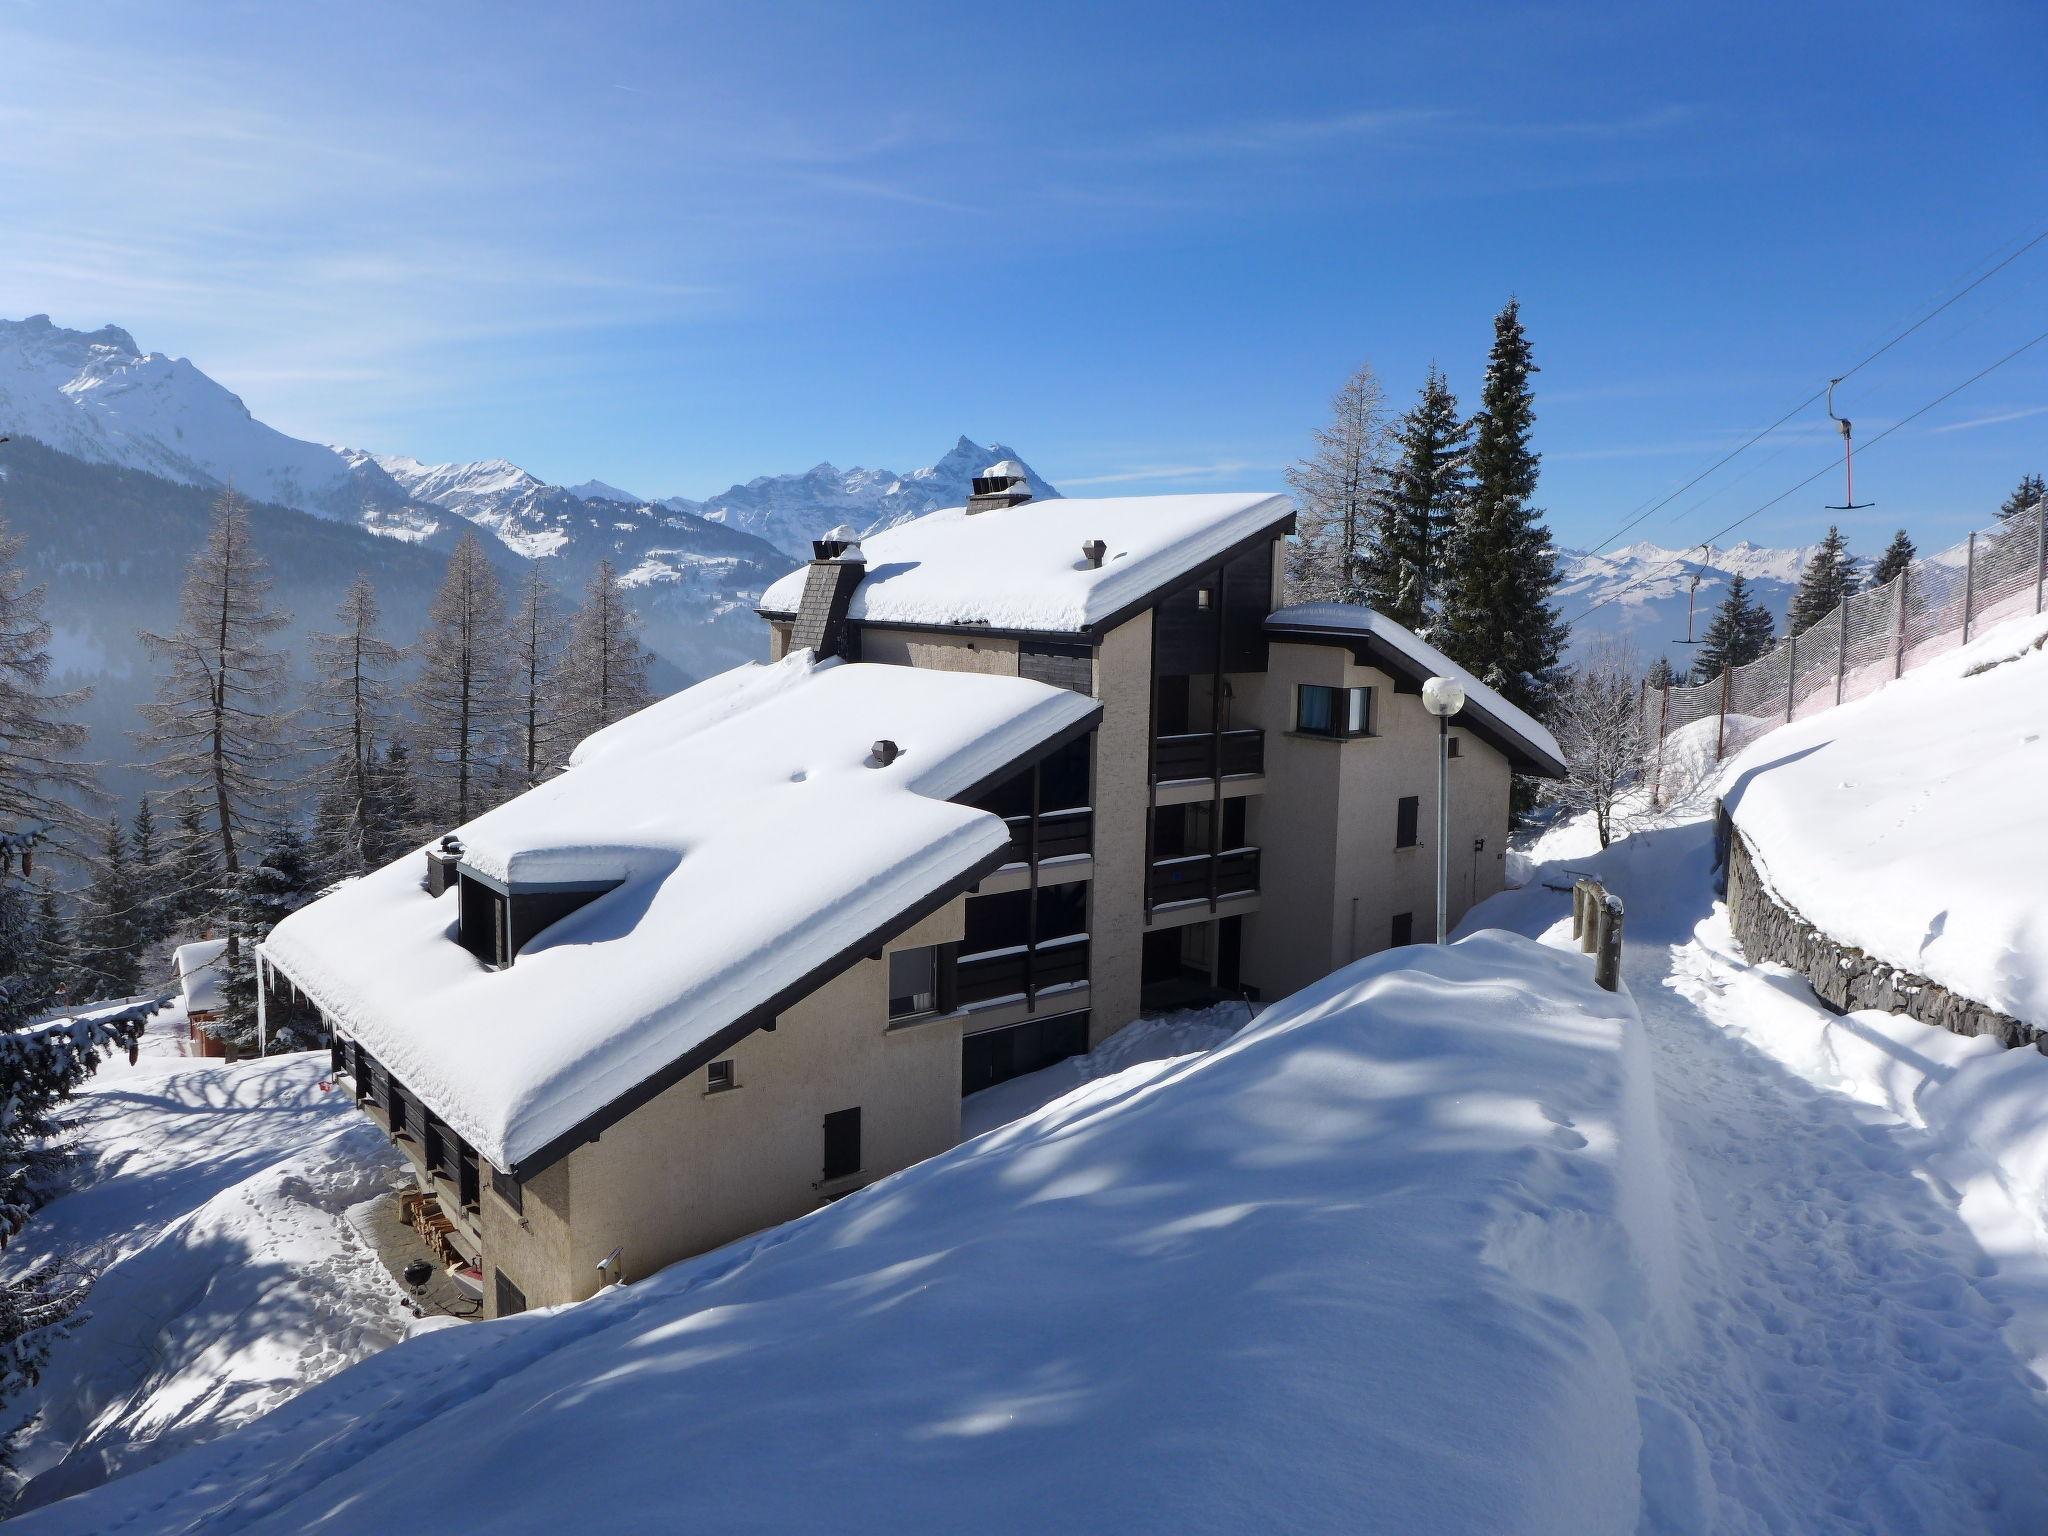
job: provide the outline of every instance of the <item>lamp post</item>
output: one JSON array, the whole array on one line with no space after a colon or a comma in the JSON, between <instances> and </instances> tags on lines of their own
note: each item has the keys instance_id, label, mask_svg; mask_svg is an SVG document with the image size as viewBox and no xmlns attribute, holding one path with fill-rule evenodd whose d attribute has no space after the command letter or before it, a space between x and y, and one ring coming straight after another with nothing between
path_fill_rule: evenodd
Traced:
<instances>
[{"instance_id":1,"label":"lamp post","mask_svg":"<svg viewBox=\"0 0 2048 1536\"><path fill-rule=\"evenodd\" d=\"M1438 719L1439 735L1436 833L1436 942L1443 945L1448 939L1447 902L1448 854L1448 721L1464 706L1466 695L1462 684L1449 677L1431 677L1422 686L1424 708Z\"/></svg>"}]
</instances>

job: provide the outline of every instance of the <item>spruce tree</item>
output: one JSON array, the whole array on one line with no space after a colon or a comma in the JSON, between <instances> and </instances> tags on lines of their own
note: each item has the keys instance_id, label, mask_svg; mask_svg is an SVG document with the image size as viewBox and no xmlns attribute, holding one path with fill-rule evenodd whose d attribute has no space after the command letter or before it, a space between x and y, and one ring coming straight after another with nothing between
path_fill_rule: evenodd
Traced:
<instances>
[{"instance_id":1,"label":"spruce tree","mask_svg":"<svg viewBox=\"0 0 2048 1536\"><path fill-rule=\"evenodd\" d=\"M141 976L141 942L136 925L140 889L122 821L116 815L108 819L84 898L78 928L77 967L89 990L88 998L120 998L136 994Z\"/></svg>"},{"instance_id":2,"label":"spruce tree","mask_svg":"<svg viewBox=\"0 0 2048 1536\"><path fill-rule=\"evenodd\" d=\"M28 586L18 561L23 541L0 523L0 836L84 832L80 810L97 792L92 769L74 759L87 737L86 728L66 717L87 700L86 692L53 693L49 689L51 629L43 614L44 588ZM6 870L8 860L33 845L0 843L0 873Z\"/></svg>"},{"instance_id":3,"label":"spruce tree","mask_svg":"<svg viewBox=\"0 0 2048 1536\"><path fill-rule=\"evenodd\" d=\"M1846 540L1837 527L1831 526L1805 567L1788 614L1788 632L1794 636L1802 634L1824 620L1834 611L1853 588L1855 563L1847 551Z\"/></svg>"},{"instance_id":4,"label":"spruce tree","mask_svg":"<svg viewBox=\"0 0 2048 1536\"><path fill-rule=\"evenodd\" d=\"M2048 498L2048 483L2040 474L2025 474L2021 479L2015 490L2007 497L1998 510L2000 520L2009 520Z\"/></svg>"},{"instance_id":5,"label":"spruce tree","mask_svg":"<svg viewBox=\"0 0 2048 1536\"><path fill-rule=\"evenodd\" d=\"M1455 521L1444 567L1440 618L1430 637L1438 647L1516 705L1540 717L1550 706L1560 679L1560 656L1567 631L1549 597L1557 577L1557 561L1548 530L1532 502L1537 483L1539 456L1529 445L1535 417L1530 376L1537 371L1514 299L1498 315L1470 457L1471 489Z\"/></svg>"},{"instance_id":6,"label":"spruce tree","mask_svg":"<svg viewBox=\"0 0 2048 1536\"><path fill-rule=\"evenodd\" d=\"M308 699L312 725L306 737L315 757L312 784L316 821L316 858L329 879L358 874L369 867L370 828L379 818L374 781L378 747L391 731L392 687L389 676L403 652L379 634L379 608L372 583L359 574L337 607L337 629L312 636L313 681Z\"/></svg>"},{"instance_id":7,"label":"spruce tree","mask_svg":"<svg viewBox=\"0 0 2048 1536\"><path fill-rule=\"evenodd\" d=\"M1653 663L1647 676L1648 686L1654 691L1672 686L1675 680L1674 673L1669 661L1666 657L1660 655Z\"/></svg>"},{"instance_id":8,"label":"spruce tree","mask_svg":"<svg viewBox=\"0 0 2048 1536\"><path fill-rule=\"evenodd\" d=\"M1871 570L1868 585L1878 587L1888 584L1909 568L1916 555L1916 546L1905 530L1900 528L1895 534Z\"/></svg>"},{"instance_id":9,"label":"spruce tree","mask_svg":"<svg viewBox=\"0 0 2048 1536\"><path fill-rule=\"evenodd\" d=\"M429 836L429 825L421 803L410 751L404 740L395 740L387 747L372 779L379 818L370 826L366 853L370 866L379 867L415 849Z\"/></svg>"},{"instance_id":10,"label":"spruce tree","mask_svg":"<svg viewBox=\"0 0 2048 1536\"><path fill-rule=\"evenodd\" d=\"M650 658L637 641L637 618L627 606L614 568L608 560L602 561L587 587L585 599L572 621L562 669L565 720L571 744L644 707L650 700L646 674Z\"/></svg>"},{"instance_id":11,"label":"spruce tree","mask_svg":"<svg viewBox=\"0 0 2048 1536\"><path fill-rule=\"evenodd\" d=\"M1693 678L1695 684L1717 680L1724 670L1749 664L1769 649L1774 637L1774 624L1768 611L1751 596L1746 579L1739 573L1731 576L1728 591L1714 613L1695 659Z\"/></svg>"},{"instance_id":12,"label":"spruce tree","mask_svg":"<svg viewBox=\"0 0 2048 1536\"><path fill-rule=\"evenodd\" d=\"M307 840L287 821L271 828L255 861L244 865L222 890L220 908L230 946L220 959L223 1009L213 1033L239 1052L255 1052L263 1039L258 1020L256 950L278 921L310 900L318 879ZM292 1042L274 1030L268 1043L272 1050L292 1048Z\"/></svg>"},{"instance_id":13,"label":"spruce tree","mask_svg":"<svg viewBox=\"0 0 2048 1536\"><path fill-rule=\"evenodd\" d=\"M76 984L74 954L69 926L61 912L55 892L46 885L39 888L35 908L31 946L23 967L27 1011L36 1012L57 1007L73 994Z\"/></svg>"},{"instance_id":14,"label":"spruce tree","mask_svg":"<svg viewBox=\"0 0 2048 1536\"><path fill-rule=\"evenodd\" d=\"M427 773L431 809L446 825L461 825L488 807L483 791L499 758L510 711L509 654L502 589L476 534L465 532L450 557L447 575L430 611L427 624L415 648L421 668L408 693L414 705L421 743L426 749L419 766Z\"/></svg>"},{"instance_id":15,"label":"spruce tree","mask_svg":"<svg viewBox=\"0 0 2048 1536\"><path fill-rule=\"evenodd\" d=\"M1365 560L1365 601L1410 629L1427 630L1446 546L1467 494L1468 426L1459 415L1456 399L1441 371L1432 363L1416 405L1400 418L1393 431L1394 460L1382 487L1373 495L1373 534Z\"/></svg>"},{"instance_id":16,"label":"spruce tree","mask_svg":"<svg viewBox=\"0 0 2048 1536\"><path fill-rule=\"evenodd\" d=\"M1330 421L1315 432L1315 445L1309 457L1286 472L1298 506L1297 532L1287 556L1287 600L1361 602L1365 595L1365 561L1373 525L1372 499L1382 486L1389 438L1382 389L1370 364L1363 363L1332 398Z\"/></svg>"},{"instance_id":17,"label":"spruce tree","mask_svg":"<svg viewBox=\"0 0 2048 1536\"><path fill-rule=\"evenodd\" d=\"M567 627L561 617L554 592L541 575L537 563L529 570L511 626L514 702L515 760L523 788L533 787L555 765L564 743L560 714L565 704L559 679Z\"/></svg>"},{"instance_id":18,"label":"spruce tree","mask_svg":"<svg viewBox=\"0 0 2048 1536\"><path fill-rule=\"evenodd\" d=\"M218 847L207 831L200 799L194 794L180 794L176 800L176 817L163 859L162 873L156 883L166 937L183 943L199 937L212 910L219 879Z\"/></svg>"}]
</instances>

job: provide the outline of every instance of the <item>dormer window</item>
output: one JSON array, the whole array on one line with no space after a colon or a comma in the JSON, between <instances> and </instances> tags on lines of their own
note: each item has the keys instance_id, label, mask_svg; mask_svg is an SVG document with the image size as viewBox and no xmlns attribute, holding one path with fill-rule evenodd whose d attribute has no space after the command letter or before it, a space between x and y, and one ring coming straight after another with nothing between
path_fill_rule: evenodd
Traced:
<instances>
[{"instance_id":1,"label":"dormer window","mask_svg":"<svg viewBox=\"0 0 2048 1536\"><path fill-rule=\"evenodd\" d=\"M465 866L459 873L459 943L488 965L503 968L511 965L520 951L544 930L624 882L620 879L502 883Z\"/></svg>"}]
</instances>

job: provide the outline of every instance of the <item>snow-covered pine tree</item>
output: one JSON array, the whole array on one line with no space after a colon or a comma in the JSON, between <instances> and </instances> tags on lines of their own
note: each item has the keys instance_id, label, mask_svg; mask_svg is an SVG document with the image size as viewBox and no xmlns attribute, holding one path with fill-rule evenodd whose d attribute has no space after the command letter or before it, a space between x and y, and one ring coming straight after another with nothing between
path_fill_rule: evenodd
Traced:
<instances>
[{"instance_id":1,"label":"snow-covered pine tree","mask_svg":"<svg viewBox=\"0 0 2048 1536\"><path fill-rule=\"evenodd\" d=\"M315 634L310 641L314 677L309 692L310 727L305 736L315 759L312 770L316 827L314 858L328 879L362 873L369 865L370 826L381 819L374 782L379 745L391 734L392 686L389 675L403 653L379 633L379 609L373 585L360 573L337 605L335 630Z\"/></svg>"},{"instance_id":2,"label":"snow-covered pine tree","mask_svg":"<svg viewBox=\"0 0 2048 1536\"><path fill-rule=\"evenodd\" d=\"M1432 642L1515 704L1541 718L1555 695L1566 628L1550 599L1558 568L1549 532L1532 500L1537 486L1539 456L1529 445L1535 417L1530 376L1538 371L1513 298L1498 314L1470 456L1471 490L1455 522L1444 565L1439 622L1432 632Z\"/></svg>"},{"instance_id":3,"label":"snow-covered pine tree","mask_svg":"<svg viewBox=\"0 0 2048 1536\"><path fill-rule=\"evenodd\" d=\"M26 1011L32 1014L62 1005L77 989L71 931L53 890L46 883L37 889L32 941L22 974L26 985Z\"/></svg>"},{"instance_id":4,"label":"snow-covered pine tree","mask_svg":"<svg viewBox=\"0 0 2048 1536\"><path fill-rule=\"evenodd\" d=\"M66 717L87 699L86 692L48 692L51 629L43 614L44 588L30 587L18 561L23 541L0 523L0 834L84 833L81 810L97 793L92 767L74 760L87 737L86 728ZM5 845L0 845L0 861L12 856Z\"/></svg>"},{"instance_id":5,"label":"snow-covered pine tree","mask_svg":"<svg viewBox=\"0 0 2048 1536\"><path fill-rule=\"evenodd\" d=\"M563 734L559 715L566 701L558 684L567 629L552 587L542 578L537 563L528 572L511 624L516 743L515 758L523 789L532 787L555 765Z\"/></svg>"},{"instance_id":6,"label":"snow-covered pine tree","mask_svg":"<svg viewBox=\"0 0 2048 1536\"><path fill-rule=\"evenodd\" d=\"M1916 546L1905 529L1899 529L1871 569L1868 584L1872 587L1882 586L1894 580L1909 567L1916 555Z\"/></svg>"},{"instance_id":7,"label":"snow-covered pine tree","mask_svg":"<svg viewBox=\"0 0 2048 1536\"><path fill-rule=\"evenodd\" d=\"M76 968L86 986L85 997L120 998L134 995L140 988L142 943L135 923L142 894L121 817L108 818L83 899L77 931Z\"/></svg>"},{"instance_id":8,"label":"snow-covered pine tree","mask_svg":"<svg viewBox=\"0 0 2048 1536\"><path fill-rule=\"evenodd\" d=\"M1649 688L1654 691L1673 686L1675 679L1673 670L1668 659L1660 654L1654 661L1647 675L1647 683Z\"/></svg>"},{"instance_id":9,"label":"snow-covered pine tree","mask_svg":"<svg viewBox=\"0 0 2048 1536\"><path fill-rule=\"evenodd\" d=\"M149 966L149 949L165 938L164 899L161 883L165 851L149 796L139 796L137 810L130 825L129 852L136 893L132 924L146 974Z\"/></svg>"},{"instance_id":10,"label":"snow-covered pine tree","mask_svg":"<svg viewBox=\"0 0 2048 1536\"><path fill-rule=\"evenodd\" d=\"M1998 510L1998 516L2002 521L2012 519L2041 501L2048 500L2048 481L2038 474L2025 474L2021 479L2017 487L2004 501Z\"/></svg>"},{"instance_id":11,"label":"snow-covered pine tree","mask_svg":"<svg viewBox=\"0 0 2048 1536\"><path fill-rule=\"evenodd\" d=\"M218 847L205 826L204 811L198 794L180 793L175 800L175 821L161 861L161 872L156 882L163 918L165 937L180 943L201 937L219 881Z\"/></svg>"},{"instance_id":12,"label":"snow-covered pine tree","mask_svg":"<svg viewBox=\"0 0 2048 1536\"><path fill-rule=\"evenodd\" d=\"M651 699L646 677L650 658L639 644L637 618L627 606L614 568L608 560L600 563L587 586L584 601L573 616L561 670L562 713L569 747L598 730L644 707Z\"/></svg>"},{"instance_id":13,"label":"snow-covered pine tree","mask_svg":"<svg viewBox=\"0 0 2048 1536\"><path fill-rule=\"evenodd\" d=\"M1856 562L1848 553L1846 539L1832 524L1806 565L1788 613L1788 633L1797 637L1827 618L1853 588Z\"/></svg>"},{"instance_id":14,"label":"snow-covered pine tree","mask_svg":"<svg viewBox=\"0 0 2048 1536\"><path fill-rule=\"evenodd\" d=\"M1315 447L1307 458L1286 472L1298 507L1297 532L1287 557L1288 601L1364 601L1365 559L1374 525L1372 499L1383 483L1390 434L1382 388L1370 363L1362 363L1332 397L1330 421L1315 432Z\"/></svg>"},{"instance_id":15,"label":"snow-covered pine tree","mask_svg":"<svg viewBox=\"0 0 2048 1536\"><path fill-rule=\"evenodd\" d=\"M258 859L240 869L222 893L221 906L226 936L234 940L222 957L223 1010L213 1033L240 1053L255 1053L263 1036L258 1028L256 949L278 922L311 899L320 878L306 838L289 822L281 822L268 831ZM284 1027L288 1016L279 1016L267 1042L272 1051L304 1048L315 1042L297 1038Z\"/></svg>"},{"instance_id":16,"label":"snow-covered pine tree","mask_svg":"<svg viewBox=\"0 0 2048 1536\"><path fill-rule=\"evenodd\" d=\"M1638 661L1623 641L1604 636L1565 674L1557 696L1551 722L1568 767L1565 779L1545 784L1544 797L1573 811L1590 813L1602 848L1608 847L1641 780L1646 760Z\"/></svg>"},{"instance_id":17,"label":"snow-covered pine tree","mask_svg":"<svg viewBox=\"0 0 2048 1536\"><path fill-rule=\"evenodd\" d=\"M1716 609L1694 660L1693 681L1697 684L1717 680L1723 671L1750 663L1768 650L1774 637L1774 623L1768 611L1751 596L1746 579L1738 573L1731 576L1728 591Z\"/></svg>"},{"instance_id":18,"label":"snow-covered pine tree","mask_svg":"<svg viewBox=\"0 0 2048 1536\"><path fill-rule=\"evenodd\" d=\"M1393 427L1393 461L1379 490L1373 495L1374 531L1366 557L1365 598L1373 607L1411 629L1427 631L1447 541L1468 493L1469 431L1443 373L1432 363L1417 402Z\"/></svg>"},{"instance_id":19,"label":"snow-covered pine tree","mask_svg":"<svg viewBox=\"0 0 2048 1536\"><path fill-rule=\"evenodd\" d=\"M447 575L429 613L428 622L414 649L421 667L407 694L414 705L423 753L418 763L429 809L446 826L460 825L488 807L483 790L501 753L510 704L509 652L503 592L481 543L473 532L465 532L450 556Z\"/></svg>"},{"instance_id":20,"label":"snow-covered pine tree","mask_svg":"<svg viewBox=\"0 0 2048 1536\"><path fill-rule=\"evenodd\" d=\"M370 867L379 867L416 848L428 835L428 823L423 811L409 748L402 739L389 743L373 774L374 802L378 809L378 820L370 826L366 854Z\"/></svg>"}]
</instances>

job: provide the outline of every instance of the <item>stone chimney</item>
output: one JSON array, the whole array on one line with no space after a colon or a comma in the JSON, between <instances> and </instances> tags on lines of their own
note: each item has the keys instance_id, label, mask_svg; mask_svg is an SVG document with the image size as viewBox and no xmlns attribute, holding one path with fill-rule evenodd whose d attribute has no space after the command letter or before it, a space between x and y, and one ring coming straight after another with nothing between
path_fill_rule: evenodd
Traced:
<instances>
[{"instance_id":1,"label":"stone chimney","mask_svg":"<svg viewBox=\"0 0 2048 1536\"><path fill-rule=\"evenodd\" d=\"M1019 461L1007 459L986 468L972 480L972 493L965 508L969 514L1019 505L1032 500L1024 467Z\"/></svg>"},{"instance_id":2,"label":"stone chimney","mask_svg":"<svg viewBox=\"0 0 2048 1536\"><path fill-rule=\"evenodd\" d=\"M847 618L853 591L865 574L865 560L856 529L842 525L813 542L814 558L807 569L805 585L791 632L790 649L811 648L821 660L830 657L858 660L857 636L849 629Z\"/></svg>"}]
</instances>

